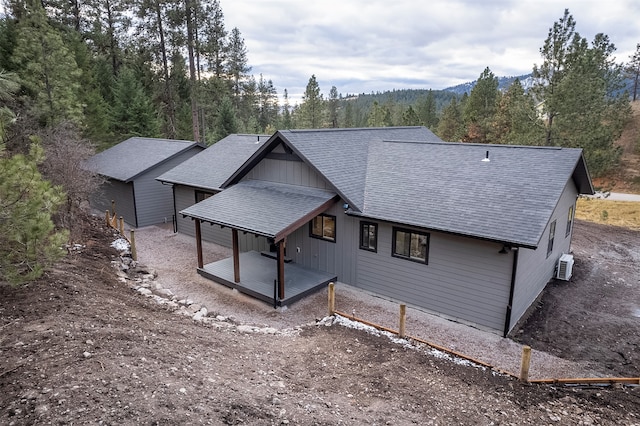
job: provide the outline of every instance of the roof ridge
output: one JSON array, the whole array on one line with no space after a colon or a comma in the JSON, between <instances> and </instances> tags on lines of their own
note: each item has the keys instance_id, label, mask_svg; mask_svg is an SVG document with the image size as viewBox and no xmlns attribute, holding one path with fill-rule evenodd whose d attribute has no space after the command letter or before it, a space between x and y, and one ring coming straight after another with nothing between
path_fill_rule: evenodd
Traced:
<instances>
[{"instance_id":1,"label":"roof ridge","mask_svg":"<svg viewBox=\"0 0 640 426\"><path fill-rule=\"evenodd\" d=\"M444 145L474 146L481 147L518 148L548 150L579 149L581 148L575 148L556 146L547 146L525 145L496 144L486 143L453 142L441 141L443 142L431 141L421 141L399 140L389 140L385 139L381 142L388 143L404 143L408 144L412 143L421 144Z\"/></svg>"},{"instance_id":2,"label":"roof ridge","mask_svg":"<svg viewBox=\"0 0 640 426\"><path fill-rule=\"evenodd\" d=\"M336 132L359 131L375 131L386 130L409 129L415 129L425 127L423 126L396 126L392 127L369 127L347 128L333 128L311 129L287 129L286 131L293 133L299 133L322 132Z\"/></svg>"}]
</instances>

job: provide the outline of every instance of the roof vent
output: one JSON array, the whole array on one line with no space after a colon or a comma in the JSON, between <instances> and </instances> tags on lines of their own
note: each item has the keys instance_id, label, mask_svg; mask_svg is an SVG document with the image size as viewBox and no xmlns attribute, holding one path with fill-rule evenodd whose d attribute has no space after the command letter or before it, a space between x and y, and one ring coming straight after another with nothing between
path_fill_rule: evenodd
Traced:
<instances>
[{"instance_id":1,"label":"roof vent","mask_svg":"<svg viewBox=\"0 0 640 426\"><path fill-rule=\"evenodd\" d=\"M489 156L489 152L487 149L486 154L486 156L480 161L485 162L490 162Z\"/></svg>"}]
</instances>

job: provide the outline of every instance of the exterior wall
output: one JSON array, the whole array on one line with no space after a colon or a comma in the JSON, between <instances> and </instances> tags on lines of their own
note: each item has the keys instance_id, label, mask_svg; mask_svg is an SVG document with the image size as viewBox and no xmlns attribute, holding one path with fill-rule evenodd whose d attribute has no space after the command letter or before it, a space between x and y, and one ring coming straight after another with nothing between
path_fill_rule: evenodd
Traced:
<instances>
[{"instance_id":1,"label":"exterior wall","mask_svg":"<svg viewBox=\"0 0 640 426\"><path fill-rule=\"evenodd\" d=\"M285 183L295 185L325 189L330 189L328 183L322 177L303 162L301 161L295 161L265 158L252 169L242 180L260 180L279 183Z\"/></svg>"},{"instance_id":2,"label":"exterior wall","mask_svg":"<svg viewBox=\"0 0 640 426\"><path fill-rule=\"evenodd\" d=\"M336 274L340 282L351 284L356 283L356 255L358 240L358 220L351 216L346 215L342 207L344 201L339 201L324 213L336 216L336 243L310 237L310 226L308 222L287 237L286 246L286 257L292 258L294 262L310 268Z\"/></svg>"},{"instance_id":3,"label":"exterior wall","mask_svg":"<svg viewBox=\"0 0 640 426\"><path fill-rule=\"evenodd\" d=\"M393 225L386 223L378 223L378 237L377 252L357 249L357 279L356 286L392 299L419 307L447 317L475 324L494 331L503 331L510 288L513 253L503 254L498 253L502 246L495 243L430 231L428 265L392 256ZM402 226L407 229L416 229L410 227Z\"/></svg>"},{"instance_id":4,"label":"exterior wall","mask_svg":"<svg viewBox=\"0 0 640 426\"><path fill-rule=\"evenodd\" d=\"M565 236L569 209L573 207L574 214L577 195L577 190L573 180L569 180L564 190L548 224L543 234L536 250L520 249L518 261L512 313L509 329L513 327L543 290L548 282L553 278L557 261L563 253L569 253L571 244L572 230ZM547 253L550 225L555 219L556 229L552 253L547 258Z\"/></svg>"},{"instance_id":5,"label":"exterior wall","mask_svg":"<svg viewBox=\"0 0 640 426\"><path fill-rule=\"evenodd\" d=\"M116 214L118 217L122 216L127 224L137 227L134 202L133 184L111 179L106 182L100 187L99 191L91 196L90 203L92 207L103 213L107 210L111 210L111 200L114 200L116 204Z\"/></svg>"},{"instance_id":6,"label":"exterior wall","mask_svg":"<svg viewBox=\"0 0 640 426\"><path fill-rule=\"evenodd\" d=\"M174 212L173 196L171 185L165 185L154 179L157 177L178 165L199 152L201 149L191 149L149 170L134 180L134 185L136 201L136 210L138 217L138 227L142 227L155 224L164 223L171 223Z\"/></svg>"}]
</instances>

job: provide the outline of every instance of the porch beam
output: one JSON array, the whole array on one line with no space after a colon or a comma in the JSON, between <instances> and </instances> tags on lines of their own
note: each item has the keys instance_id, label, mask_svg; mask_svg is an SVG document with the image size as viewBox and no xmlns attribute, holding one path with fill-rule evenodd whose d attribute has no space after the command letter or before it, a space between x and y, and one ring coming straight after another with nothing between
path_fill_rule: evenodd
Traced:
<instances>
[{"instance_id":1,"label":"porch beam","mask_svg":"<svg viewBox=\"0 0 640 426\"><path fill-rule=\"evenodd\" d=\"M203 268L203 252L202 248L201 227L201 222L199 219L195 219L195 234L196 238L197 258L198 268Z\"/></svg>"},{"instance_id":2,"label":"porch beam","mask_svg":"<svg viewBox=\"0 0 640 426\"><path fill-rule=\"evenodd\" d=\"M319 214L325 211L339 200L341 198L337 195L336 195L319 206L307 214L292 223L277 233L274 237L275 241L281 240L285 238L290 234L308 222Z\"/></svg>"},{"instance_id":3,"label":"porch beam","mask_svg":"<svg viewBox=\"0 0 640 426\"><path fill-rule=\"evenodd\" d=\"M240 274L239 255L238 232L238 230L234 228L232 231L232 243L233 257L234 279L235 284L240 282Z\"/></svg>"},{"instance_id":4,"label":"porch beam","mask_svg":"<svg viewBox=\"0 0 640 426\"><path fill-rule=\"evenodd\" d=\"M278 299L282 301L285 297L285 285L284 266L284 262L285 254L284 256L285 246L285 240L282 240L277 243L277 266L278 288Z\"/></svg>"}]
</instances>

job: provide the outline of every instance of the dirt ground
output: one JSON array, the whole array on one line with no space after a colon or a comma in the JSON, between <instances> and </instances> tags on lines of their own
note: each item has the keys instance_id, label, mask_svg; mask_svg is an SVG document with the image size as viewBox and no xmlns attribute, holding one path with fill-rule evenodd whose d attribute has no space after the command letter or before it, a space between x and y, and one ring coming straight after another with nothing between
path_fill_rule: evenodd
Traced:
<instances>
[{"instance_id":1,"label":"dirt ground","mask_svg":"<svg viewBox=\"0 0 640 426\"><path fill-rule=\"evenodd\" d=\"M284 424L319 425L350 424L494 424L627 425L640 424L640 387L571 387L525 384L495 372L451 360L440 353L325 320L319 321L326 306L310 308L306 300L282 310L272 310L233 291L210 287L209 315L216 320L200 323L144 296L118 280L111 262L119 253L109 245L117 236L99 227L81 242L87 246L71 254L39 281L17 289L0 284L0 423L11 425L40 424L252 424L261 425ZM640 233L576 222L574 246L577 263L573 281L553 284L541 301L541 306L524 326L517 338L587 368L626 375L637 374L638 324L638 270ZM180 295L191 298L200 294L202 284L180 282L179 274L172 275L166 258L155 261L166 270L164 286L173 285L190 293ZM501 352L512 340L491 340ZM456 347L464 344L450 331L449 342ZM291 318L314 318L300 323Z\"/></svg>"}]
</instances>

